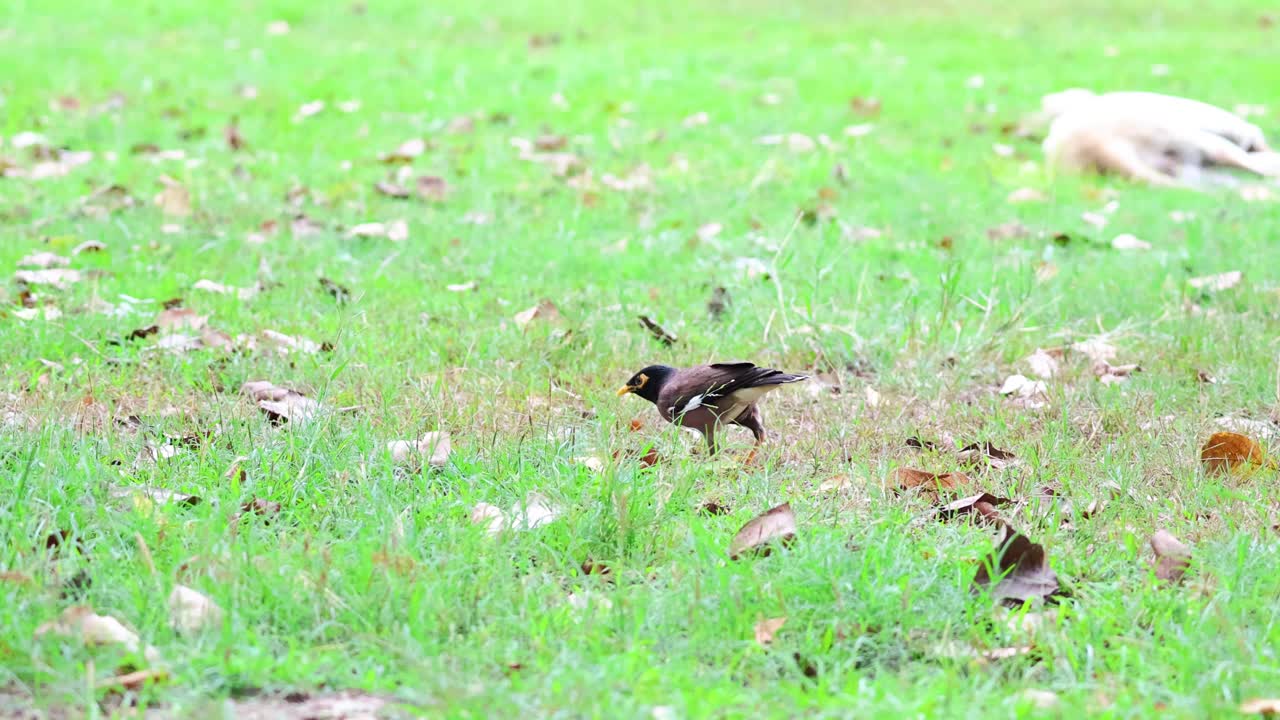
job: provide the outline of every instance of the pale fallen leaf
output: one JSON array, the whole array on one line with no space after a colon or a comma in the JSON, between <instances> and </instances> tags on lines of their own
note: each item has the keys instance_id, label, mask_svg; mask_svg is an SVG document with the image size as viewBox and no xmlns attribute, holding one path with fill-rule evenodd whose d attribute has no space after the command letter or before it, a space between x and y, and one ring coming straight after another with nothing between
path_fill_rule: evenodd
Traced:
<instances>
[{"instance_id":1,"label":"pale fallen leaf","mask_svg":"<svg viewBox=\"0 0 1280 720\"><path fill-rule=\"evenodd\" d=\"M70 264L70 260L55 253L45 251L33 253L24 257L17 262L20 267L46 268L65 267Z\"/></svg>"},{"instance_id":2,"label":"pale fallen leaf","mask_svg":"<svg viewBox=\"0 0 1280 720\"><path fill-rule=\"evenodd\" d=\"M1112 345L1106 341L1100 338L1094 338L1075 343L1070 347L1073 351L1078 352L1086 356L1094 363L1108 361L1115 357L1117 353L1117 349Z\"/></svg>"},{"instance_id":3,"label":"pale fallen leaf","mask_svg":"<svg viewBox=\"0 0 1280 720\"><path fill-rule=\"evenodd\" d=\"M273 423L278 424L286 421L296 425L305 424L316 418L324 408L319 403L291 389L274 385L268 381L250 381L242 385L241 392L251 398Z\"/></svg>"},{"instance_id":4,"label":"pale fallen leaf","mask_svg":"<svg viewBox=\"0 0 1280 720\"><path fill-rule=\"evenodd\" d=\"M709 115L704 110L685 117L682 121L682 125L686 128L692 128L707 125L709 121Z\"/></svg>"},{"instance_id":5,"label":"pale fallen leaf","mask_svg":"<svg viewBox=\"0 0 1280 720\"><path fill-rule=\"evenodd\" d=\"M1223 416L1215 420L1215 424L1224 429L1235 433L1254 436L1267 440L1273 440L1280 436L1280 428L1273 422L1230 416Z\"/></svg>"},{"instance_id":6,"label":"pale fallen leaf","mask_svg":"<svg viewBox=\"0 0 1280 720\"><path fill-rule=\"evenodd\" d=\"M393 151L379 156L382 161L388 163L407 163L411 162L425 152L427 146L425 141L421 138L413 138L402 143Z\"/></svg>"},{"instance_id":7,"label":"pale fallen leaf","mask_svg":"<svg viewBox=\"0 0 1280 720\"><path fill-rule=\"evenodd\" d=\"M1261 715L1265 717L1280 715L1280 698L1259 698L1248 700L1242 703L1238 711L1245 714Z\"/></svg>"},{"instance_id":8,"label":"pale fallen leaf","mask_svg":"<svg viewBox=\"0 0 1280 720\"><path fill-rule=\"evenodd\" d=\"M433 431L424 434L416 441L401 440L388 442L386 447L394 462L398 464L418 463L425 457L429 466L439 468L447 464L451 451L451 439L448 432L438 431Z\"/></svg>"},{"instance_id":9,"label":"pale fallen leaf","mask_svg":"<svg viewBox=\"0 0 1280 720\"><path fill-rule=\"evenodd\" d=\"M783 503L754 518L744 525L730 543L729 554L731 559L736 560L748 554L752 554L764 557L770 555L774 542L785 547L793 543L796 537L796 518L788 503Z\"/></svg>"},{"instance_id":10,"label":"pale fallen leaf","mask_svg":"<svg viewBox=\"0 0 1280 720\"><path fill-rule=\"evenodd\" d=\"M195 310L181 307L173 307L161 311L155 321L155 325L162 330L191 329L198 330L206 326L208 316L199 315Z\"/></svg>"},{"instance_id":11,"label":"pale fallen leaf","mask_svg":"<svg viewBox=\"0 0 1280 720\"><path fill-rule=\"evenodd\" d=\"M513 519L511 525L514 530L532 530L551 523L559 517L559 512L552 507L546 499L536 493L527 496L523 503L519 503L512 507L510 514Z\"/></svg>"},{"instance_id":12,"label":"pale fallen leaf","mask_svg":"<svg viewBox=\"0 0 1280 720\"><path fill-rule=\"evenodd\" d=\"M196 632L221 623L223 612L221 608L209 598L195 590L182 585L175 585L168 599L170 623L179 632Z\"/></svg>"},{"instance_id":13,"label":"pale fallen leaf","mask_svg":"<svg viewBox=\"0 0 1280 720\"><path fill-rule=\"evenodd\" d=\"M1243 275L1241 271L1231 271L1212 275L1188 279L1188 283L1191 287L1212 292L1227 290L1235 287L1241 282Z\"/></svg>"},{"instance_id":14,"label":"pale fallen leaf","mask_svg":"<svg viewBox=\"0 0 1280 720\"><path fill-rule=\"evenodd\" d=\"M38 637L49 634L67 637L78 637L88 646L118 645L130 652L142 652L147 661L153 663L159 661L159 652L152 646L143 647L139 636L114 617L96 614L92 609L86 606L72 606L63 611L57 619L38 626L34 633Z\"/></svg>"},{"instance_id":15,"label":"pale fallen leaf","mask_svg":"<svg viewBox=\"0 0 1280 720\"><path fill-rule=\"evenodd\" d=\"M871 123L862 123L844 127L844 136L851 137L863 137L870 134L874 131L875 125Z\"/></svg>"},{"instance_id":16,"label":"pale fallen leaf","mask_svg":"<svg viewBox=\"0 0 1280 720\"><path fill-rule=\"evenodd\" d=\"M81 243L71 250L72 255L79 255L87 253L91 253L104 252L107 248L106 244L97 240L89 240Z\"/></svg>"},{"instance_id":17,"label":"pale fallen leaf","mask_svg":"<svg viewBox=\"0 0 1280 720\"><path fill-rule=\"evenodd\" d=\"M771 644L776 633L786 624L787 617L779 617L777 618L763 619L755 623L754 628L755 641L762 647L766 647Z\"/></svg>"},{"instance_id":18,"label":"pale fallen leaf","mask_svg":"<svg viewBox=\"0 0 1280 720\"><path fill-rule=\"evenodd\" d=\"M403 220L394 220L388 223L386 237L393 242L402 242L408 239L409 235L409 230L407 221Z\"/></svg>"},{"instance_id":19,"label":"pale fallen leaf","mask_svg":"<svg viewBox=\"0 0 1280 720\"><path fill-rule=\"evenodd\" d=\"M873 387L869 385L864 388L864 396L867 407L872 408L877 408L881 403L882 394Z\"/></svg>"},{"instance_id":20,"label":"pale fallen leaf","mask_svg":"<svg viewBox=\"0 0 1280 720\"><path fill-rule=\"evenodd\" d=\"M1055 692L1032 688L1025 688L1015 696L1019 702L1029 705L1035 709L1044 710L1048 710L1056 708L1060 703L1059 697Z\"/></svg>"},{"instance_id":21,"label":"pale fallen leaf","mask_svg":"<svg viewBox=\"0 0 1280 720\"><path fill-rule=\"evenodd\" d=\"M1160 580L1175 583L1180 581L1190 565L1191 551L1188 547L1171 534L1164 530L1159 530L1150 538L1150 543L1155 555L1155 575Z\"/></svg>"},{"instance_id":22,"label":"pale fallen leaf","mask_svg":"<svg viewBox=\"0 0 1280 720\"><path fill-rule=\"evenodd\" d=\"M277 20L269 23L266 28L266 33L271 36L280 36L288 34L290 31L290 25L287 21L281 20Z\"/></svg>"},{"instance_id":23,"label":"pale fallen leaf","mask_svg":"<svg viewBox=\"0 0 1280 720\"><path fill-rule=\"evenodd\" d=\"M702 241L708 241L713 239L719 235L723 229L722 223L712 222L701 225L698 229L696 233L697 238Z\"/></svg>"},{"instance_id":24,"label":"pale fallen leaf","mask_svg":"<svg viewBox=\"0 0 1280 720\"><path fill-rule=\"evenodd\" d=\"M466 281L468 282L447 285L446 290L453 292L468 292L476 290L478 286L475 281Z\"/></svg>"},{"instance_id":25,"label":"pale fallen leaf","mask_svg":"<svg viewBox=\"0 0 1280 720\"><path fill-rule=\"evenodd\" d=\"M82 278L81 273L76 270L65 268L50 268L35 270L18 270L13 277L16 282L28 285L37 285L50 286L60 290L66 289L72 284L79 282Z\"/></svg>"},{"instance_id":26,"label":"pale fallen leaf","mask_svg":"<svg viewBox=\"0 0 1280 720\"><path fill-rule=\"evenodd\" d=\"M1104 215L1093 212L1084 212L1081 217L1084 222L1100 230L1105 228L1108 223L1108 219Z\"/></svg>"},{"instance_id":27,"label":"pale fallen leaf","mask_svg":"<svg viewBox=\"0 0 1280 720\"><path fill-rule=\"evenodd\" d=\"M1138 250L1142 251L1149 250L1153 247L1149 242L1142 240L1131 234L1125 233L1117 236L1113 239L1111 244L1112 248L1119 250Z\"/></svg>"},{"instance_id":28,"label":"pale fallen leaf","mask_svg":"<svg viewBox=\"0 0 1280 720\"><path fill-rule=\"evenodd\" d=\"M1047 200L1047 196L1039 190L1033 188L1025 187L1012 191L1007 197L1007 202L1013 204L1018 204L1038 202L1043 202Z\"/></svg>"},{"instance_id":29,"label":"pale fallen leaf","mask_svg":"<svg viewBox=\"0 0 1280 720\"><path fill-rule=\"evenodd\" d=\"M535 320L554 321L560 317L558 309L555 304L548 300L542 300L536 305L526 310L516 314L513 319L519 327L523 328L527 326Z\"/></svg>"},{"instance_id":30,"label":"pale fallen leaf","mask_svg":"<svg viewBox=\"0 0 1280 720\"><path fill-rule=\"evenodd\" d=\"M261 331L262 338L273 345L283 354L291 352L298 352L306 354L314 354L323 350L324 346L304 337L297 337L284 334L270 329Z\"/></svg>"},{"instance_id":31,"label":"pale fallen leaf","mask_svg":"<svg viewBox=\"0 0 1280 720\"><path fill-rule=\"evenodd\" d=\"M506 518L501 509L488 503L481 502L474 507L470 515L470 521L475 524L484 524L487 533L493 535L500 534L506 527Z\"/></svg>"},{"instance_id":32,"label":"pale fallen leaf","mask_svg":"<svg viewBox=\"0 0 1280 720\"><path fill-rule=\"evenodd\" d=\"M206 279L201 279L193 285L193 289L218 294L234 296L242 300L247 300L256 296L260 289L258 286L243 288L239 288L219 283Z\"/></svg>"},{"instance_id":33,"label":"pale fallen leaf","mask_svg":"<svg viewBox=\"0 0 1280 720\"><path fill-rule=\"evenodd\" d=\"M1045 395L1047 391L1047 385L1042 381L1033 381L1020 374L1007 376L999 390L1000 395L1012 396L1022 398L1030 398Z\"/></svg>"},{"instance_id":34,"label":"pale fallen leaf","mask_svg":"<svg viewBox=\"0 0 1280 720\"><path fill-rule=\"evenodd\" d=\"M1026 358L1026 362L1030 368L1033 375L1043 379L1051 379L1058 373L1060 366L1058 357L1042 349L1038 348L1035 352Z\"/></svg>"}]
</instances>

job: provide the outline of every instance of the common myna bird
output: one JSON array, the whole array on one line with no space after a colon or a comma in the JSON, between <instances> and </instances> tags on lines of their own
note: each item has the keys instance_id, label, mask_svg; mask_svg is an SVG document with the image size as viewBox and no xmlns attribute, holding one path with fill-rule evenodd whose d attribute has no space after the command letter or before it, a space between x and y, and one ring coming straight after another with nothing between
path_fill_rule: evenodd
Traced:
<instances>
[{"instance_id":1,"label":"common myna bird","mask_svg":"<svg viewBox=\"0 0 1280 720\"><path fill-rule=\"evenodd\" d=\"M753 432L756 447L764 441L765 433L756 403L763 395L785 384L806 380L809 376L786 373L778 370L760 367L748 362L706 364L682 369L654 364L639 371L617 392L618 396L634 393L656 405L662 418L673 423L698 430L706 439L710 454L717 451L715 431L717 425L737 424Z\"/></svg>"}]
</instances>

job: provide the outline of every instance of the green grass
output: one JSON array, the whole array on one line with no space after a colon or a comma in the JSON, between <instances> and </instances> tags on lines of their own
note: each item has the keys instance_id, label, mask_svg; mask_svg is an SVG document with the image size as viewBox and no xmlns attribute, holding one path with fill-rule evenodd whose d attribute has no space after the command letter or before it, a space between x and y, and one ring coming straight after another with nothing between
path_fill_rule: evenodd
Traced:
<instances>
[{"instance_id":1,"label":"green grass","mask_svg":"<svg viewBox=\"0 0 1280 720\"><path fill-rule=\"evenodd\" d=\"M529 3L491 10L387 0L355 13L347 3L15 1L0 11L0 156L26 169L36 161L9 141L24 130L95 158L60 178L0 178L0 269L31 253L100 240L108 250L72 259L85 278L64 291L36 290L62 317L19 320L15 283L1 317L0 410L18 413L0 434L0 568L30 581L0 581L0 686L76 716L100 711L88 678L112 675L121 655L33 632L75 602L118 617L160 650L171 677L140 692L140 703L196 718L248 688L352 688L393 695L430 716L646 717L664 705L681 717L801 716L916 717L1224 717L1247 698L1280 694L1280 555L1275 477L1228 483L1200 472L1197 450L1222 414L1265 420L1277 412L1278 220L1274 204L1047 174L1035 143L1000 134L1049 92L1069 86L1177 92L1227 106L1274 100L1277 30L1259 26L1254 2L1032 2L1013 9L967 0L896 11L861 3ZM992 538L986 529L927 521L928 503L881 489L894 466L955 470L954 457L905 448L906 437L992 442L1022 458L1019 467L974 473L981 488L1021 500L1010 521L1041 544L1070 594L1034 636L1032 655L984 664L980 651L1028 643L969 583ZM734 429L727 458L710 462L641 401L611 392L640 367L736 358L825 375L842 393L786 389L763 403L772 442L761 465L741 467L747 435ZM167 352L129 336L176 296L231 336L271 330L334 344L331 353ZM1030 352L1100 335L1145 371L1119 386L1097 383L1087 360L1070 354L1042 409L1020 408L994 392ZM798 543L766 559L728 562L729 539L752 516L788 500L800 519ZM237 388L257 378L296 388L341 411L304 427L273 428ZM377 158L416 136L431 144L411 170L448 181L446 201L394 200L372 189L394 171ZM490 537L468 517L478 501L509 508L536 493L562 513L546 527ZM222 626L192 637L170 631L165 600L176 581L208 594L227 611ZM450 431L455 449L446 468L415 474L395 469L381 447L434 429ZM1193 570L1181 588L1153 584L1146 538L1163 526L1195 548ZM559 133L590 172L590 188L571 187L510 143ZM136 508L110 491L136 484L200 495L196 507ZM652 445L663 458L653 469L612 462L599 474L577 460ZM192 215L167 218L152 201L166 175L190 191ZM138 204L106 215L82 211L82 196L118 183ZM249 288L266 268L272 284L248 302L191 289L201 279ZM160 463L134 462L145 443L198 434L191 447ZM798 153L756 139L786 132L829 137L836 147ZM353 224L407 220L408 240L347 238ZM1188 277L1243 269L1242 285L1216 294L1191 289ZM512 317L547 298L563 317L520 328ZM279 517L230 519L253 497L282 503ZM1047 484L1076 509L1065 525L1035 495ZM768 650L753 640L757 619L789 618ZM643 312L680 338L664 349L634 321ZM639 169L653 187L625 193L603 182ZM1040 712L1020 697L1028 687L1057 693L1059 708ZM46 551L45 536L69 530L85 551ZM705 303L718 285L732 297L723 319L709 319ZM1148 253L1110 249L1122 231L1152 242ZM233 117L249 147L233 154L221 134ZM1027 236L992 240L986 230L1017 219ZM185 153L175 161L131 153L140 143ZM1020 186L1044 191L1045 203L1007 204ZM322 275L352 290L341 306L316 281ZM853 112L853 96L880 98L878 118ZM580 572L587 558L609 564L614 583ZM1113 485L1121 490L1099 515L1079 514ZM307 238L288 231L299 212L321 227ZM769 276L749 278L734 263L755 257ZM1115 199L1103 231L1082 220ZM76 597L65 584L82 569L93 582ZM280 228L258 245L246 239L270 219ZM697 512L710 499L732 508L724 517ZM299 106L318 99L324 111L296 121ZM112 421L132 414L147 424L136 432ZM871 135L846 138L844 127L868 122ZM462 115L475 118L472 132L447 130ZM530 37L554 33L559 44L532 48ZM289 21L288 35L267 35L272 20ZM1255 121L1280 134L1275 111Z\"/></svg>"}]
</instances>

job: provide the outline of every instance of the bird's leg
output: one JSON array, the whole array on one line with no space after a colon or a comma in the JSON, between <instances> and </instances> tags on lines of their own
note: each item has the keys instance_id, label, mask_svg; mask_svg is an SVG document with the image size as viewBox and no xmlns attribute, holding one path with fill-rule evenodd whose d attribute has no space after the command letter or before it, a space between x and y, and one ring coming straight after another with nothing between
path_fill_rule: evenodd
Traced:
<instances>
[{"instance_id":1,"label":"bird's leg","mask_svg":"<svg viewBox=\"0 0 1280 720\"><path fill-rule=\"evenodd\" d=\"M754 437L755 441L752 448L749 452L744 461L744 465L750 465L754 463L759 448L763 443L765 439L765 432L761 423L758 409L753 406L739 416L734 422L746 428L751 431Z\"/></svg>"}]
</instances>

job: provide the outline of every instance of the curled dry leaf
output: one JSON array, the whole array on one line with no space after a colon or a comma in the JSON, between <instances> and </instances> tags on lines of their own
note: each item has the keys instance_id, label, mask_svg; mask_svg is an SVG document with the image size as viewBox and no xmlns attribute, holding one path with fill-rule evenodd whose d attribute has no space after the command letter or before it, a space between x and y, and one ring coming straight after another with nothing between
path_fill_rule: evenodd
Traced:
<instances>
[{"instance_id":1,"label":"curled dry leaf","mask_svg":"<svg viewBox=\"0 0 1280 720\"><path fill-rule=\"evenodd\" d=\"M1150 538L1150 543L1155 555L1154 571L1157 578L1162 581L1176 583L1180 581L1190 565L1191 549L1165 530L1159 530Z\"/></svg>"},{"instance_id":2,"label":"curled dry leaf","mask_svg":"<svg viewBox=\"0 0 1280 720\"><path fill-rule=\"evenodd\" d=\"M787 617L780 617L778 618L762 619L755 623L754 628L755 641L762 647L768 647L772 642L776 633L786 624Z\"/></svg>"},{"instance_id":3,"label":"curled dry leaf","mask_svg":"<svg viewBox=\"0 0 1280 720\"><path fill-rule=\"evenodd\" d=\"M168 599L171 626L180 632L196 632L221 623L223 612L221 608L208 597L186 586L175 585Z\"/></svg>"},{"instance_id":4,"label":"curled dry leaf","mask_svg":"<svg viewBox=\"0 0 1280 720\"><path fill-rule=\"evenodd\" d=\"M1273 458L1269 457L1259 444L1249 437L1233 432L1219 432L1213 434L1203 446L1200 455L1202 464L1207 475L1222 475L1237 473L1247 476L1261 469L1277 470L1277 463Z\"/></svg>"},{"instance_id":5,"label":"curled dry leaf","mask_svg":"<svg viewBox=\"0 0 1280 720\"><path fill-rule=\"evenodd\" d=\"M1112 384L1126 382L1130 375L1134 373L1141 372L1142 368L1136 364L1131 364L1114 366L1105 361L1099 361L1094 364L1093 371L1098 380L1104 384Z\"/></svg>"},{"instance_id":6,"label":"curled dry leaf","mask_svg":"<svg viewBox=\"0 0 1280 720\"><path fill-rule=\"evenodd\" d=\"M316 418L323 408L319 403L294 390L276 385L268 381L252 381L242 384L241 393L249 396L266 415L271 422L278 425L287 422L298 425L307 423Z\"/></svg>"},{"instance_id":7,"label":"curled dry leaf","mask_svg":"<svg viewBox=\"0 0 1280 720\"><path fill-rule=\"evenodd\" d=\"M526 310L516 314L513 318L517 325L522 328L526 327L535 320L552 321L558 320L560 316L558 309L554 303L549 300L542 300L536 305Z\"/></svg>"},{"instance_id":8,"label":"curled dry leaf","mask_svg":"<svg viewBox=\"0 0 1280 720\"><path fill-rule=\"evenodd\" d=\"M1061 359L1063 354L1061 350L1047 351L1038 347L1035 352L1026 358L1026 362L1030 368L1033 375L1045 380L1053 378L1059 372Z\"/></svg>"},{"instance_id":9,"label":"curled dry leaf","mask_svg":"<svg viewBox=\"0 0 1280 720\"><path fill-rule=\"evenodd\" d=\"M765 558L772 553L772 547L775 543L786 547L793 543L796 537L796 518L788 503L783 503L754 518L743 526L731 541L729 553L731 559L736 560L750 554Z\"/></svg>"},{"instance_id":10,"label":"curled dry leaf","mask_svg":"<svg viewBox=\"0 0 1280 720\"><path fill-rule=\"evenodd\" d=\"M451 453L451 439L448 432L439 431L427 432L416 441L401 440L388 442L386 447L394 462L401 465L408 464L419 464L424 457L429 466L439 468L445 466Z\"/></svg>"},{"instance_id":11,"label":"curled dry leaf","mask_svg":"<svg viewBox=\"0 0 1280 720\"><path fill-rule=\"evenodd\" d=\"M136 691L150 683L157 682L167 679L169 672L163 669L143 669L109 677L96 681L94 685L96 689L121 688L125 690Z\"/></svg>"},{"instance_id":12,"label":"curled dry leaf","mask_svg":"<svg viewBox=\"0 0 1280 720\"><path fill-rule=\"evenodd\" d=\"M983 492L975 495L960 499L943 506L936 511L935 516L938 520L943 521L961 518L992 524L1004 524L1003 520L996 509L997 506L1012 503L1009 499Z\"/></svg>"},{"instance_id":13,"label":"curled dry leaf","mask_svg":"<svg viewBox=\"0 0 1280 720\"><path fill-rule=\"evenodd\" d=\"M970 465L977 466L985 465L997 469L1001 469L1018 464L1018 459L1014 453L998 448L988 441L972 443L961 449L957 455L958 459Z\"/></svg>"},{"instance_id":14,"label":"curled dry leaf","mask_svg":"<svg viewBox=\"0 0 1280 720\"><path fill-rule=\"evenodd\" d=\"M374 184L374 190L381 195L395 199L407 199L411 196L409 189L402 185L388 181L381 181Z\"/></svg>"},{"instance_id":15,"label":"curled dry leaf","mask_svg":"<svg viewBox=\"0 0 1280 720\"><path fill-rule=\"evenodd\" d=\"M677 338L645 315L639 315L638 319L643 327L656 339L662 344L669 347L677 342Z\"/></svg>"},{"instance_id":16,"label":"curled dry leaf","mask_svg":"<svg viewBox=\"0 0 1280 720\"><path fill-rule=\"evenodd\" d=\"M995 550L981 562L973 582L976 589L989 591L993 599L1007 605L1017 606L1033 599L1045 599L1059 592L1060 588L1056 575L1048 564L1044 548L1006 525L1003 539Z\"/></svg>"},{"instance_id":17,"label":"curled dry leaf","mask_svg":"<svg viewBox=\"0 0 1280 720\"><path fill-rule=\"evenodd\" d=\"M199 330L207 325L208 316L203 316L191 309L178 306L163 310L157 315L154 325L161 330L177 330L184 329ZM142 331L134 331L135 336Z\"/></svg>"},{"instance_id":18,"label":"curled dry leaf","mask_svg":"<svg viewBox=\"0 0 1280 720\"><path fill-rule=\"evenodd\" d=\"M63 611L57 619L40 625L34 632L37 637L49 634L68 637L79 636L87 646L97 646L118 645L130 652L142 652L148 662L158 662L159 652L152 646L143 647L139 636L114 617L96 614L89 606L72 606Z\"/></svg>"},{"instance_id":19,"label":"curled dry leaf","mask_svg":"<svg viewBox=\"0 0 1280 720\"><path fill-rule=\"evenodd\" d=\"M1188 283L1192 288L1211 292L1224 291L1235 287L1241 282L1243 275L1241 271L1231 271L1218 274L1188 279Z\"/></svg>"}]
</instances>

